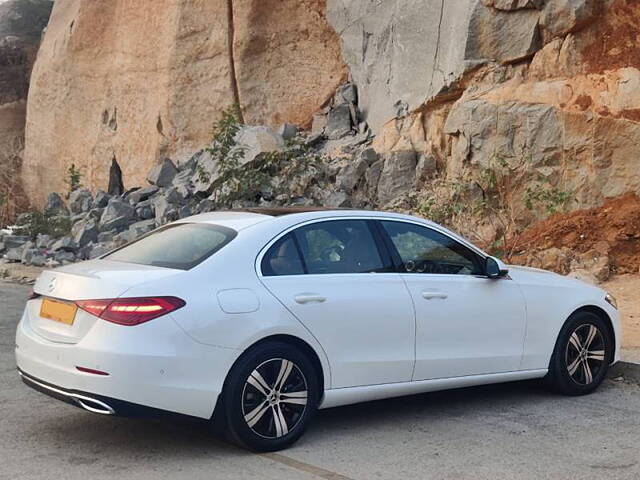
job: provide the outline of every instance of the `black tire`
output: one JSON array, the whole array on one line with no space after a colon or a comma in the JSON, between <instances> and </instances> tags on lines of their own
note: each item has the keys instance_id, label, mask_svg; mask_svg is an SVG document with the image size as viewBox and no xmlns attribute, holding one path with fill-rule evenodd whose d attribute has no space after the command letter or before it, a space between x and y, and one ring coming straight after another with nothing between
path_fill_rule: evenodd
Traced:
<instances>
[{"instance_id":1,"label":"black tire","mask_svg":"<svg viewBox=\"0 0 640 480\"><path fill-rule=\"evenodd\" d=\"M265 342L250 349L238 360L231 370L224 388L222 405L227 435L230 440L247 449L262 452L281 450L291 445L299 439L306 429L316 410L320 396L318 375L311 361L297 347L281 342ZM277 381L284 377L284 381Z\"/></svg>"},{"instance_id":2,"label":"black tire","mask_svg":"<svg viewBox=\"0 0 640 480\"><path fill-rule=\"evenodd\" d=\"M573 314L566 322L559 334L550 363L549 372L546 379L552 390L565 395L575 396L590 394L598 388L605 378L613 357L614 347L614 340L607 322L594 313L584 311Z\"/></svg>"}]
</instances>

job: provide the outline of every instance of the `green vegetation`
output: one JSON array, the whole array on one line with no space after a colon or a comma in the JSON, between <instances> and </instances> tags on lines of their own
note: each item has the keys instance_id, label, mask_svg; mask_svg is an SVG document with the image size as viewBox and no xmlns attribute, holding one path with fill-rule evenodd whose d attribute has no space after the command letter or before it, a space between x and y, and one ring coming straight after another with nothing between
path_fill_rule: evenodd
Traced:
<instances>
[{"instance_id":1,"label":"green vegetation","mask_svg":"<svg viewBox=\"0 0 640 480\"><path fill-rule=\"evenodd\" d=\"M71 193L81 187L81 178L82 176L80 171L73 162L67 170L67 177L64 181L67 186L68 190L66 196L67 200L70 197Z\"/></svg>"},{"instance_id":2,"label":"green vegetation","mask_svg":"<svg viewBox=\"0 0 640 480\"><path fill-rule=\"evenodd\" d=\"M54 238L58 238L68 235L71 229L71 221L69 217L64 216L50 215L36 211L30 211L19 216L20 226L15 233L21 235L26 235L35 240L38 234L44 234L49 235Z\"/></svg>"}]
</instances>

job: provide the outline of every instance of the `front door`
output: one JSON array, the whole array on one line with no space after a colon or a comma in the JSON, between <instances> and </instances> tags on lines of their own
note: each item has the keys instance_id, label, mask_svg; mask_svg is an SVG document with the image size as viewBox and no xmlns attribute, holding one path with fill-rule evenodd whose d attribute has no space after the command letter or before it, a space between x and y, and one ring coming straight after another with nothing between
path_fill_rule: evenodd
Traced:
<instances>
[{"instance_id":1,"label":"front door","mask_svg":"<svg viewBox=\"0 0 640 480\"><path fill-rule=\"evenodd\" d=\"M483 276L484 258L446 233L418 224L398 221L382 221L383 230L388 235L389 243L414 302L416 314L416 360L414 380L445 378L515 371L520 369L526 325L525 301L518 285L509 278L490 279Z\"/></svg>"},{"instance_id":2,"label":"front door","mask_svg":"<svg viewBox=\"0 0 640 480\"><path fill-rule=\"evenodd\" d=\"M288 233L271 246L261 261L262 280L267 288L297 317L322 345L330 362L332 383L331 388L335 388L411 381L414 363L415 322L412 302L405 285L399 274L393 272L390 259L385 249L381 249L379 234L370 221L362 219L311 222Z\"/></svg>"}]
</instances>

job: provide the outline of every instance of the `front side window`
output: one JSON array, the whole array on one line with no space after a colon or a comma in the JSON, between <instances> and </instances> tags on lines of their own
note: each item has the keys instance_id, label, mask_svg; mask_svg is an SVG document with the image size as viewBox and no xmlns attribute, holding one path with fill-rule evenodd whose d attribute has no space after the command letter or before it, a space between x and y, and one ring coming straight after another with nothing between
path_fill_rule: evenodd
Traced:
<instances>
[{"instance_id":1,"label":"front side window","mask_svg":"<svg viewBox=\"0 0 640 480\"><path fill-rule=\"evenodd\" d=\"M403 271L410 273L446 274L469 275L478 275L482 273L482 261L479 255L447 236L428 228L413 224L401 222L383 221L382 224L401 258Z\"/></svg>"},{"instance_id":2,"label":"front side window","mask_svg":"<svg viewBox=\"0 0 640 480\"><path fill-rule=\"evenodd\" d=\"M294 231L301 252L303 261L308 274L370 273L387 271L381 257L373 235L367 222L363 220L336 220L309 224Z\"/></svg>"},{"instance_id":3,"label":"front side window","mask_svg":"<svg viewBox=\"0 0 640 480\"><path fill-rule=\"evenodd\" d=\"M238 234L235 230L217 225L192 223L170 225L159 229L129 244L102 258L108 260L184 270L188 270L194 267L219 250L232 240Z\"/></svg>"}]
</instances>

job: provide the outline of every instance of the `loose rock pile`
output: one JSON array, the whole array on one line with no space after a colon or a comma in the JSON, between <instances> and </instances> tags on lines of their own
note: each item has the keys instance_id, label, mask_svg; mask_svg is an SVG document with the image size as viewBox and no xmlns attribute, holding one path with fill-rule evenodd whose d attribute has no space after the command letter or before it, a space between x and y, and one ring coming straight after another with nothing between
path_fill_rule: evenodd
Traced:
<instances>
[{"instance_id":1,"label":"loose rock pile","mask_svg":"<svg viewBox=\"0 0 640 480\"><path fill-rule=\"evenodd\" d=\"M46 221L70 226L64 236L33 232L29 235L18 227L19 234L0 234L0 252L7 261L28 265L54 267L76 261L96 258L147 233L164 224L196 214L220 209L286 205L371 208L384 206L407 209L422 163L415 152L401 152L380 156L371 147L372 137L366 123L360 122L356 88L351 84L346 84L339 89L328 107L318 115L311 133L299 132L295 125L283 125L277 131L265 126L239 126L229 155L239 159L238 167L250 175L252 171L267 177L268 181L256 189L247 186L238 198L226 202L219 200L229 189L222 164L226 162L210 148L197 152L188 160L178 164L167 158L154 167L147 176L148 185L130 189L121 195L110 195L103 191L91 192L83 187L73 191L66 200L58 193L50 193L43 213ZM29 215L22 215L17 225L28 223Z\"/></svg>"}]
</instances>

